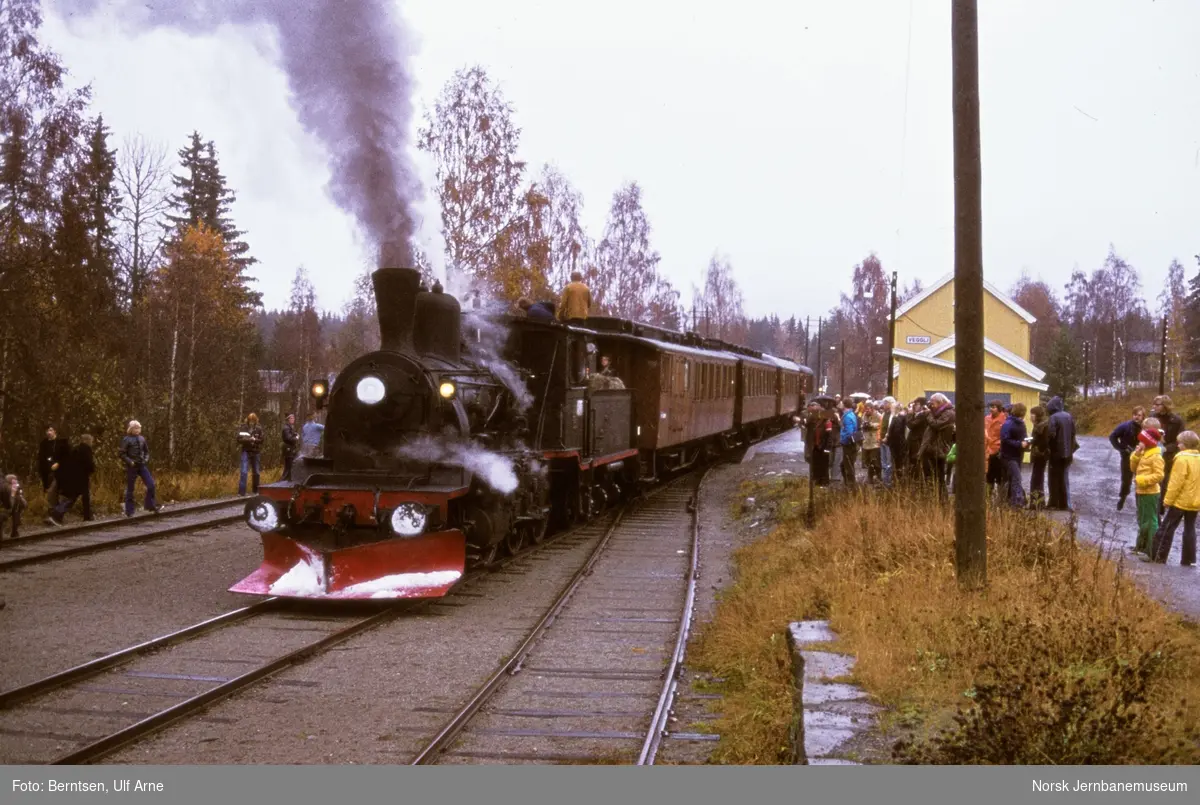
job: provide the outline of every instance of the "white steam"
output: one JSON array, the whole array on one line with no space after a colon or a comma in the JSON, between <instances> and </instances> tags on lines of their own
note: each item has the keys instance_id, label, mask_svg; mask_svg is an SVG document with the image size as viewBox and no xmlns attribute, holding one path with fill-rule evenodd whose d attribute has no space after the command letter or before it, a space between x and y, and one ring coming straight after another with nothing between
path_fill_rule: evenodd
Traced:
<instances>
[{"instance_id":1,"label":"white steam","mask_svg":"<svg viewBox=\"0 0 1200 805\"><path fill-rule=\"evenodd\" d=\"M508 495L517 489L518 480L513 461L506 456L492 452L477 444L439 440L428 437L422 437L396 450L397 457L459 467L482 477L491 488Z\"/></svg>"}]
</instances>

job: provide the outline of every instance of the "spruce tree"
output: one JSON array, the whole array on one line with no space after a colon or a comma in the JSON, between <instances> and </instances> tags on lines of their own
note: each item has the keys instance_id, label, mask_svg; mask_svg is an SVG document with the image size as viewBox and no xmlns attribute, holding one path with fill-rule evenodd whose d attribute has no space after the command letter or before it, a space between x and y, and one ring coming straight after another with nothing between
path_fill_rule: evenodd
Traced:
<instances>
[{"instance_id":1,"label":"spruce tree","mask_svg":"<svg viewBox=\"0 0 1200 805\"><path fill-rule=\"evenodd\" d=\"M115 240L115 224L121 210L121 198L116 182L116 150L108 147L110 132L105 125L101 115L94 121L88 140L86 158L81 171L81 189L86 202L85 216L90 245L89 272L97 286L103 286L115 296L117 281L117 250Z\"/></svg>"}]
</instances>

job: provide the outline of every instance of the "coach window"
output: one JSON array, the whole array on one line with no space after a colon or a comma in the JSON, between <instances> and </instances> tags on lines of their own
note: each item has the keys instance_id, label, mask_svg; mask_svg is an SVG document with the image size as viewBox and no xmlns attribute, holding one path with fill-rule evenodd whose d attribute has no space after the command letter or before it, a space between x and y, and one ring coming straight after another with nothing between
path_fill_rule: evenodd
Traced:
<instances>
[{"instance_id":1,"label":"coach window","mask_svg":"<svg viewBox=\"0 0 1200 805\"><path fill-rule=\"evenodd\" d=\"M662 355L660 359L660 383L661 387L660 394L670 394L672 390L673 361L669 355Z\"/></svg>"}]
</instances>

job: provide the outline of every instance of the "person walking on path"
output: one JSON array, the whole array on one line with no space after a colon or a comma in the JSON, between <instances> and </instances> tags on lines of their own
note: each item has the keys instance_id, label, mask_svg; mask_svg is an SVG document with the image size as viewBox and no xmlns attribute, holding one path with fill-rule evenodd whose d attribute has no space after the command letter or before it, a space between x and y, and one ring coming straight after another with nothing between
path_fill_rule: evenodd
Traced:
<instances>
[{"instance_id":1,"label":"person walking on path","mask_svg":"<svg viewBox=\"0 0 1200 805\"><path fill-rule=\"evenodd\" d=\"M293 462L299 450L300 437L295 428L295 413L289 413L286 417L281 436L283 469L282 479L290 482Z\"/></svg>"},{"instance_id":2,"label":"person walking on path","mask_svg":"<svg viewBox=\"0 0 1200 805\"><path fill-rule=\"evenodd\" d=\"M1180 450L1175 457L1175 465L1169 476L1168 486L1163 498L1166 505L1166 513L1155 537L1153 547L1153 561L1163 564L1167 563L1175 532L1182 520L1184 527L1181 566L1189 567L1194 566L1196 559L1196 521L1200 508L1200 437L1194 431L1184 431L1177 436Z\"/></svg>"},{"instance_id":3,"label":"person walking on path","mask_svg":"<svg viewBox=\"0 0 1200 805\"><path fill-rule=\"evenodd\" d=\"M1163 495L1160 499L1159 510L1160 518L1164 516L1166 491L1169 487L1174 458L1179 451L1178 437L1184 428L1184 423L1181 417L1173 411L1173 403L1170 397L1165 395L1161 395L1154 398L1152 405L1152 414L1161 423L1160 427L1164 433L1161 443L1165 465L1165 475L1163 485Z\"/></svg>"},{"instance_id":4,"label":"person walking on path","mask_svg":"<svg viewBox=\"0 0 1200 805\"><path fill-rule=\"evenodd\" d=\"M71 451L67 439L58 437L56 427L50 426L45 430L45 437L39 445L38 464L38 471L46 498L48 508L53 508L58 502L58 489L57 472Z\"/></svg>"},{"instance_id":5,"label":"person walking on path","mask_svg":"<svg viewBox=\"0 0 1200 805\"><path fill-rule=\"evenodd\" d=\"M1004 410L1004 404L998 400L993 400L989 405L989 413L985 418L985 446L987 459L986 470L986 476L987 494L989 498L993 497L996 488L1005 486L1007 472L1005 462L1001 455L1001 435L1003 427L1007 419L1007 415Z\"/></svg>"},{"instance_id":6,"label":"person walking on path","mask_svg":"<svg viewBox=\"0 0 1200 805\"><path fill-rule=\"evenodd\" d=\"M1044 508L1046 504L1046 471L1050 453L1048 414L1044 406L1039 405L1030 410L1033 422L1031 444L1031 460L1030 507L1036 509Z\"/></svg>"},{"instance_id":7,"label":"person walking on path","mask_svg":"<svg viewBox=\"0 0 1200 805\"><path fill-rule=\"evenodd\" d=\"M248 474L252 475L252 492L257 495L259 485L261 469L261 449L264 439L263 431L258 422L258 417L256 413L250 413L246 418L245 427L238 435L238 440L241 446L241 460L238 496L246 495Z\"/></svg>"},{"instance_id":8,"label":"person walking on path","mask_svg":"<svg viewBox=\"0 0 1200 805\"><path fill-rule=\"evenodd\" d=\"M882 423L882 415L876 406L872 404L867 404L861 419L862 437L863 464L867 471L867 477L868 483L882 482L883 471L881 459L882 443L881 439Z\"/></svg>"},{"instance_id":9,"label":"person walking on path","mask_svg":"<svg viewBox=\"0 0 1200 805\"><path fill-rule=\"evenodd\" d=\"M1049 462L1049 508L1056 510L1070 511L1069 470L1077 445L1075 423L1071 414L1065 411L1062 397L1055 396L1047 405L1047 409L1050 414L1048 426L1050 451Z\"/></svg>"},{"instance_id":10,"label":"person walking on path","mask_svg":"<svg viewBox=\"0 0 1200 805\"><path fill-rule=\"evenodd\" d=\"M22 515L28 504L22 493L21 487L18 477L12 473L4 477L3 482L0 486L0 517L6 518L10 521L9 538L18 538Z\"/></svg>"},{"instance_id":11,"label":"person walking on path","mask_svg":"<svg viewBox=\"0 0 1200 805\"><path fill-rule=\"evenodd\" d=\"M1121 482L1117 507L1118 512L1123 509L1133 483L1133 472L1131 468L1130 458L1133 452L1137 449L1139 442L1138 436L1142 427L1142 423L1145 418L1145 408L1138 406L1133 409L1131 419L1117 425L1110 434L1109 440L1111 445L1121 455Z\"/></svg>"},{"instance_id":12,"label":"person walking on path","mask_svg":"<svg viewBox=\"0 0 1200 805\"><path fill-rule=\"evenodd\" d=\"M1008 488L1008 503L1014 508L1024 508L1026 501L1022 480L1021 470L1025 451L1029 448L1029 439L1024 419L1026 412L1026 404L1018 402L1014 404L1002 427L1000 436L1001 442L1000 453L1005 479L1002 488Z\"/></svg>"},{"instance_id":13,"label":"person walking on path","mask_svg":"<svg viewBox=\"0 0 1200 805\"><path fill-rule=\"evenodd\" d=\"M1159 527L1158 507L1165 466L1159 442L1163 435L1157 419L1151 418L1139 426L1138 445L1131 453L1128 464L1136 479L1135 494L1138 530L1134 551L1150 558L1154 539Z\"/></svg>"},{"instance_id":14,"label":"person walking on path","mask_svg":"<svg viewBox=\"0 0 1200 805\"><path fill-rule=\"evenodd\" d=\"M82 497L82 516L85 521L92 520L90 493L90 479L95 470L93 450L94 438L89 434L84 434L78 444L64 461L59 473L60 483L60 500L46 518L46 525L62 526L66 514L78 499Z\"/></svg>"},{"instance_id":15,"label":"person walking on path","mask_svg":"<svg viewBox=\"0 0 1200 805\"><path fill-rule=\"evenodd\" d=\"M131 420L120 446L119 455L126 467L125 517L132 517L135 511L134 492L136 482L140 477L145 487L144 509L151 512L159 512L164 508L155 501L155 482L148 468L150 453L147 441L142 434L142 427L137 420Z\"/></svg>"},{"instance_id":16,"label":"person walking on path","mask_svg":"<svg viewBox=\"0 0 1200 805\"><path fill-rule=\"evenodd\" d=\"M843 483L850 488L856 486L856 462L859 446L862 440L862 432L859 426L858 418L851 405L843 403L844 409L842 414L840 434L840 444L842 451L841 470Z\"/></svg>"}]
</instances>

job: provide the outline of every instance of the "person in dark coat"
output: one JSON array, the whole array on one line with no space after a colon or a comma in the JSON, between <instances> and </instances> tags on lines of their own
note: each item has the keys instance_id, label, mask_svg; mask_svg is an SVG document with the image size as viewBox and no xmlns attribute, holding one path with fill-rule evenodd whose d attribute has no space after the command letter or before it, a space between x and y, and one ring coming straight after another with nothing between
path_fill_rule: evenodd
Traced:
<instances>
[{"instance_id":1,"label":"person in dark coat","mask_svg":"<svg viewBox=\"0 0 1200 805\"><path fill-rule=\"evenodd\" d=\"M1046 408L1049 413L1048 431L1050 452L1049 461L1049 508L1057 510L1070 510L1069 471L1077 445L1075 423L1072 415L1066 412L1062 398L1056 396L1049 401Z\"/></svg>"},{"instance_id":2,"label":"person in dark coat","mask_svg":"<svg viewBox=\"0 0 1200 805\"><path fill-rule=\"evenodd\" d=\"M919 454L923 475L935 482L939 497L944 499L947 495L947 457L956 439L956 410L944 394L938 393L931 396L924 434L922 440Z\"/></svg>"},{"instance_id":3,"label":"person in dark coat","mask_svg":"<svg viewBox=\"0 0 1200 805\"><path fill-rule=\"evenodd\" d=\"M544 302L539 302L535 303L527 298L522 298L518 303L519 307L526 313L527 318L540 321L553 322L557 321L554 309L550 303Z\"/></svg>"},{"instance_id":4,"label":"person in dark coat","mask_svg":"<svg viewBox=\"0 0 1200 805\"><path fill-rule=\"evenodd\" d=\"M11 522L9 537L16 539L19 535L19 531L22 514L27 506L27 502L23 496L19 480L16 475L10 474L5 476L0 486L0 514Z\"/></svg>"},{"instance_id":5,"label":"person in dark coat","mask_svg":"<svg viewBox=\"0 0 1200 805\"><path fill-rule=\"evenodd\" d=\"M1019 402L1012 405L1010 412L1001 429L1000 440L1000 455L1006 474L1005 484L1008 491L1008 501L1013 508L1023 508L1026 502L1022 482L1021 469L1025 452L1029 447L1028 435L1024 419L1026 412L1026 406Z\"/></svg>"},{"instance_id":6,"label":"person in dark coat","mask_svg":"<svg viewBox=\"0 0 1200 805\"><path fill-rule=\"evenodd\" d=\"M47 525L62 526L66 514L78 499L82 497L83 520L93 520L90 502L90 479L95 470L93 450L94 439L90 434L84 434L78 444L64 461L59 472L59 481L60 501L50 512L46 520Z\"/></svg>"},{"instance_id":7,"label":"person in dark coat","mask_svg":"<svg viewBox=\"0 0 1200 805\"><path fill-rule=\"evenodd\" d=\"M58 503L58 495L57 472L69 454L70 447L67 439L58 437L56 429L52 425L45 431L45 437L39 445L38 464L38 470L47 501L47 505L50 509Z\"/></svg>"},{"instance_id":8,"label":"person in dark coat","mask_svg":"<svg viewBox=\"0 0 1200 805\"><path fill-rule=\"evenodd\" d=\"M908 465L907 429L908 417L906 410L897 403L892 405L893 409L886 433L885 439L892 457L894 483L903 480L906 476Z\"/></svg>"},{"instance_id":9,"label":"person in dark coat","mask_svg":"<svg viewBox=\"0 0 1200 805\"><path fill-rule=\"evenodd\" d=\"M828 408L822 407L818 414L814 446L813 465L812 471L816 485L822 487L828 486L831 481L831 465L837 449L840 437L836 417L833 411Z\"/></svg>"},{"instance_id":10,"label":"person in dark coat","mask_svg":"<svg viewBox=\"0 0 1200 805\"><path fill-rule=\"evenodd\" d=\"M258 417L256 413L251 413L246 418L245 427L238 433L238 441L241 447L241 461L239 485L239 496L246 495L248 473L252 479L252 492L257 494L259 486L261 467L261 448L264 441L263 429L258 425Z\"/></svg>"},{"instance_id":11,"label":"person in dark coat","mask_svg":"<svg viewBox=\"0 0 1200 805\"><path fill-rule=\"evenodd\" d=\"M1133 409L1131 420L1120 423L1110 434L1109 440L1113 448L1119 452L1121 463L1121 482L1117 510L1122 511L1133 484L1133 472L1131 468L1130 458L1138 446L1138 439L1146 413L1144 407L1138 406Z\"/></svg>"},{"instance_id":12,"label":"person in dark coat","mask_svg":"<svg viewBox=\"0 0 1200 805\"><path fill-rule=\"evenodd\" d=\"M1154 398L1152 405L1152 413L1160 421L1164 436L1160 445L1162 450L1165 466L1165 475L1161 487L1159 510L1160 517L1165 516L1165 508L1164 501L1169 485L1174 458L1179 453L1178 437L1184 428L1183 419L1173 411L1173 402L1169 396L1163 395Z\"/></svg>"},{"instance_id":13,"label":"person in dark coat","mask_svg":"<svg viewBox=\"0 0 1200 805\"><path fill-rule=\"evenodd\" d=\"M1033 422L1031 444L1031 481L1029 498L1031 508L1043 508L1046 504L1046 493L1045 484L1046 470L1050 455L1048 414L1044 406L1039 405L1032 408L1031 413Z\"/></svg>"},{"instance_id":14,"label":"person in dark coat","mask_svg":"<svg viewBox=\"0 0 1200 805\"><path fill-rule=\"evenodd\" d=\"M293 462L299 451L300 436L295 427L295 414L289 413L286 418L281 436L282 446L283 474L281 479L290 481Z\"/></svg>"},{"instance_id":15,"label":"person in dark coat","mask_svg":"<svg viewBox=\"0 0 1200 805\"><path fill-rule=\"evenodd\" d=\"M148 468L150 453L147 440L142 434L142 428L138 420L131 420L120 446L119 455L126 467L127 475L125 502L125 517L133 517L135 510L133 494L136 482L140 477L146 489L144 504L146 511L159 512L164 508L155 501L156 484Z\"/></svg>"},{"instance_id":16,"label":"person in dark coat","mask_svg":"<svg viewBox=\"0 0 1200 805\"><path fill-rule=\"evenodd\" d=\"M908 417L908 473L910 478L922 478L925 473L920 461L920 450L928 423L929 411L924 397L917 397L911 403L911 412Z\"/></svg>"}]
</instances>

